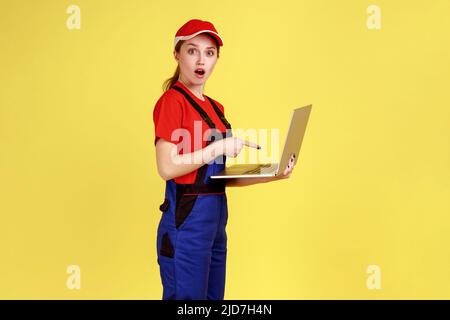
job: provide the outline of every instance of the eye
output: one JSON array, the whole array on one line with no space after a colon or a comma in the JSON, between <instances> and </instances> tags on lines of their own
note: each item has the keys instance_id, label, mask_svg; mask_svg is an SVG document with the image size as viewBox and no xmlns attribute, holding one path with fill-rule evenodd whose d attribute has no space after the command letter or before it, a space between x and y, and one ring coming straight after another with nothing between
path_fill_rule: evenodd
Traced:
<instances>
[{"instance_id":1,"label":"eye","mask_svg":"<svg viewBox=\"0 0 450 320\"><path fill-rule=\"evenodd\" d=\"M207 53L211 56L214 56L214 51L210 51Z\"/></svg>"},{"instance_id":2,"label":"eye","mask_svg":"<svg viewBox=\"0 0 450 320\"><path fill-rule=\"evenodd\" d=\"M188 50L189 55L190 54L194 52L193 51L196 49L191 48L189 49Z\"/></svg>"}]
</instances>

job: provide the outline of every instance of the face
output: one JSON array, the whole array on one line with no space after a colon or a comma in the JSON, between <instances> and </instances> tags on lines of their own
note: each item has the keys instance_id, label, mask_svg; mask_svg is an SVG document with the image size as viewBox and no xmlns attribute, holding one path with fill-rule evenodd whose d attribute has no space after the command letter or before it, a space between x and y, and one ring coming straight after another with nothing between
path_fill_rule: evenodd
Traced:
<instances>
[{"instance_id":1,"label":"face","mask_svg":"<svg viewBox=\"0 0 450 320\"><path fill-rule=\"evenodd\" d=\"M217 55L217 49L215 41L209 36L205 34L200 34L190 40L186 40L181 46L179 52L174 51L174 55L179 65L180 71L180 78L184 81L196 85L203 85L209 77L213 70L218 58Z\"/></svg>"}]
</instances>

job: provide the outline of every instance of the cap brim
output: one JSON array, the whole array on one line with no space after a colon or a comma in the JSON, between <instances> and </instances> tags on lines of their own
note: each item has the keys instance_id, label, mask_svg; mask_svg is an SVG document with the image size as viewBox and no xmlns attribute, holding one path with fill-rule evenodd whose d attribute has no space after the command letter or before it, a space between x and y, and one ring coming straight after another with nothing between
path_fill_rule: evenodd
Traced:
<instances>
[{"instance_id":1,"label":"cap brim","mask_svg":"<svg viewBox=\"0 0 450 320\"><path fill-rule=\"evenodd\" d=\"M221 37L216 33L210 30L202 30L188 36L181 36L175 37L174 42L174 46L181 40L185 41L191 39L199 34L203 33L207 33L213 36L217 41L219 45L219 46L223 46L223 41Z\"/></svg>"}]
</instances>

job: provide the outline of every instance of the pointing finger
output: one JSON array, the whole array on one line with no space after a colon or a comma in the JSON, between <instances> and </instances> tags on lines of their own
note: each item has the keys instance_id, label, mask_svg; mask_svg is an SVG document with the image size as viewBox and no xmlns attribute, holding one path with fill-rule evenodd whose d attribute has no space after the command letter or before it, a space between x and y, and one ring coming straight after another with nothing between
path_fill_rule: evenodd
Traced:
<instances>
[{"instance_id":1,"label":"pointing finger","mask_svg":"<svg viewBox=\"0 0 450 320\"><path fill-rule=\"evenodd\" d=\"M261 149L261 145L260 147L258 144L245 140L243 140L243 144L248 146L249 147L258 148L256 149Z\"/></svg>"}]
</instances>

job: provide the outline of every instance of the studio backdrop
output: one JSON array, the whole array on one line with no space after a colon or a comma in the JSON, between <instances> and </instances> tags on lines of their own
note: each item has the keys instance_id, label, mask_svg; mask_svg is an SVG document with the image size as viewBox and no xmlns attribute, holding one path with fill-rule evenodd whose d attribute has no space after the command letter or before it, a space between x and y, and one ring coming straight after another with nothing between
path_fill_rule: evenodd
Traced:
<instances>
[{"instance_id":1,"label":"studio backdrop","mask_svg":"<svg viewBox=\"0 0 450 320\"><path fill-rule=\"evenodd\" d=\"M281 150L293 108L313 105L298 161L290 178L272 183L227 189L229 217L227 226L228 246L225 299L450 299L450 107L450 42L449 0L255 1L198 1L0 0L0 299L161 299L162 289L156 255L156 235L166 183L157 173L152 112L162 92L162 83L174 73L173 36L182 23L194 18L212 21L225 41L218 62L203 91L223 104L226 118L237 128L280 133L275 144L256 136L265 151Z\"/></svg>"}]
</instances>

